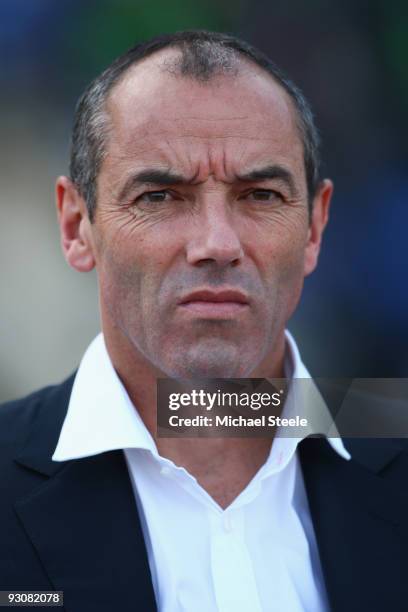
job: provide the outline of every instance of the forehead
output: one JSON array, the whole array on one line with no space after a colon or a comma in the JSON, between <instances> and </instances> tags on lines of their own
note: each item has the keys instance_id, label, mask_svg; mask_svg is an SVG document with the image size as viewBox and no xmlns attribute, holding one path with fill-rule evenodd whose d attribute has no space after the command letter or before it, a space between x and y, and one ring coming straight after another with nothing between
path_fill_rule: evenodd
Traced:
<instances>
[{"instance_id":1,"label":"forehead","mask_svg":"<svg viewBox=\"0 0 408 612\"><path fill-rule=\"evenodd\" d=\"M292 101L282 87L264 70L245 60L239 62L238 71L215 77L204 83L189 77L179 76L167 68L176 51L166 50L144 60L128 71L109 96L107 107L111 123L110 138L107 149L108 157L120 164L141 159L146 162L163 163L168 166L180 166L193 165L203 157L224 158L231 165L246 165L258 162L281 163L298 166L303 170L303 149Z\"/></svg>"}]
</instances>

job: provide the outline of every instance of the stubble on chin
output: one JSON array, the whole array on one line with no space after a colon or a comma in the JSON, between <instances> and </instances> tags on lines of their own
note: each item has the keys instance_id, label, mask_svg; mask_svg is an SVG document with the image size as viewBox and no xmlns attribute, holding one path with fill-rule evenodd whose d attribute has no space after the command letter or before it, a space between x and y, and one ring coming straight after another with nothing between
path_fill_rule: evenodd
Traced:
<instances>
[{"instance_id":1,"label":"stubble on chin","mask_svg":"<svg viewBox=\"0 0 408 612\"><path fill-rule=\"evenodd\" d=\"M165 359L167 362L165 369L168 376L175 378L198 379L229 378L237 378L248 377L254 366L253 361L250 356L245 354L241 347L230 341L221 340L214 338L204 339L189 346L180 346L179 344L171 354L170 359Z\"/></svg>"}]
</instances>

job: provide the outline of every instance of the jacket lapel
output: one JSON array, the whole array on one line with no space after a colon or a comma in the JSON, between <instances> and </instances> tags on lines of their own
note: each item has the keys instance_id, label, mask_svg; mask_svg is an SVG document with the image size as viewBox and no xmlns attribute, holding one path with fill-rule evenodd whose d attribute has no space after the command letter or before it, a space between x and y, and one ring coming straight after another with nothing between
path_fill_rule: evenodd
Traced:
<instances>
[{"instance_id":1,"label":"jacket lapel","mask_svg":"<svg viewBox=\"0 0 408 612\"><path fill-rule=\"evenodd\" d=\"M402 477L396 478L397 487L393 480L393 474L397 474L400 469L399 462L406 461L400 457L400 447L393 440L348 440L346 445L352 456L352 460L347 461L337 455L325 439L306 439L299 446L302 469L321 560L330 605L333 612L360 612L365 609L374 612L382 612L387 609L397 612L405 612L408 599L407 563L406 563L408 500L406 489L401 487Z\"/></svg>"},{"instance_id":2,"label":"jacket lapel","mask_svg":"<svg viewBox=\"0 0 408 612\"><path fill-rule=\"evenodd\" d=\"M55 590L64 590L64 608L69 612L110 612L115 609L125 612L139 610L154 612L156 607L145 545L135 500L125 460L122 451L113 451L82 459L60 463L52 462L50 458L55 448L66 411L73 379L57 390L41 408L30 435L17 459L19 464L49 476L41 486L15 504L15 509L27 533Z\"/></svg>"}]
</instances>

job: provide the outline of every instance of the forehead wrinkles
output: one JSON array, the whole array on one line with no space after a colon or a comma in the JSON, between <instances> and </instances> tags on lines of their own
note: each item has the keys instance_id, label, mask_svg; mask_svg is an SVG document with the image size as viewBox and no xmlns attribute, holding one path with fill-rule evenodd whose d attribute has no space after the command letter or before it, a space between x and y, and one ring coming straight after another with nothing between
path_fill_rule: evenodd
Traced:
<instances>
[{"instance_id":1,"label":"forehead wrinkles","mask_svg":"<svg viewBox=\"0 0 408 612\"><path fill-rule=\"evenodd\" d=\"M287 151L277 141L275 146L271 146L273 139L261 138L255 140L235 137L207 138L200 138L187 135L170 138L163 138L156 140L151 137L146 138L138 142L137 148L131 152L119 151L110 155L110 164L114 174L116 166L118 179L125 174L131 174L140 169L151 168L170 170L185 177L193 182L203 182L212 174L216 180L231 182L239 175L243 174L255 168L270 165L274 163L284 165L300 178L299 173L303 175L303 167L302 148L300 144L294 149Z\"/></svg>"},{"instance_id":2,"label":"forehead wrinkles","mask_svg":"<svg viewBox=\"0 0 408 612\"><path fill-rule=\"evenodd\" d=\"M232 174L248 164L265 161L284 162L291 165L303 164L303 146L298 136L290 133L293 127L287 124L272 122L266 117L235 117L219 120L188 117L176 121L172 119L160 120L151 120L140 123L131 129L115 131L111 140L108 155L112 162L135 164L146 163L179 169L193 176L208 172L216 174L220 173L225 177L231 178Z\"/></svg>"},{"instance_id":3,"label":"forehead wrinkles","mask_svg":"<svg viewBox=\"0 0 408 612\"><path fill-rule=\"evenodd\" d=\"M118 85L107 103L111 126L106 159L113 173L117 163L118 172L146 164L174 169L192 176L206 172L211 166L219 172L222 165L226 174L230 174L234 165L238 171L245 163L282 162L295 166L298 159L303 166L303 145L296 121L292 104L280 87L262 77L260 82L250 74L245 80L237 79L220 81L219 85L212 87L211 84L203 86L189 80L162 77L152 84L152 75L147 73L142 84L133 80Z\"/></svg>"},{"instance_id":4,"label":"forehead wrinkles","mask_svg":"<svg viewBox=\"0 0 408 612\"><path fill-rule=\"evenodd\" d=\"M137 148L140 141L147 139L152 140L166 138L176 140L186 138L202 140L237 138L244 138L250 140L270 140L275 141L301 138L289 117L281 117L272 119L270 115L264 114L250 116L246 115L217 118L186 116L187 117L165 117L157 115L141 121L136 117L129 116L118 119L113 117L111 123L111 136L112 144L120 146L124 150L132 152Z\"/></svg>"}]
</instances>

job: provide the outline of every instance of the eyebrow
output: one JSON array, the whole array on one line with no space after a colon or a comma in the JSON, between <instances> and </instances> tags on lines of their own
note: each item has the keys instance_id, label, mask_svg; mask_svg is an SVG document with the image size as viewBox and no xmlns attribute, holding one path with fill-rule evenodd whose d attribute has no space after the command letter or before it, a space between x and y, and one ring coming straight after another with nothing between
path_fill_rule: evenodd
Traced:
<instances>
[{"instance_id":1,"label":"eyebrow","mask_svg":"<svg viewBox=\"0 0 408 612\"><path fill-rule=\"evenodd\" d=\"M149 169L145 169L130 176L126 181L120 192L119 199L122 200L134 188L141 185L146 184L161 186L172 185L189 184L194 183L194 178L188 178L169 170ZM289 189L292 197L298 196L298 193L295 184L294 178L291 172L282 166L278 165L268 165L237 176L238 180L244 182L254 182L272 180L278 179L285 183Z\"/></svg>"},{"instance_id":2,"label":"eyebrow","mask_svg":"<svg viewBox=\"0 0 408 612\"><path fill-rule=\"evenodd\" d=\"M289 189L292 197L298 196L298 191L295 185L295 181L292 173L281 165L270 165L259 168L238 176L238 179L245 182L251 182L264 181L278 179L285 183Z\"/></svg>"},{"instance_id":3,"label":"eyebrow","mask_svg":"<svg viewBox=\"0 0 408 612\"><path fill-rule=\"evenodd\" d=\"M146 169L129 176L120 192L119 199L123 199L134 187L146 184L161 186L172 184L174 185L181 184L186 184L190 182L188 179L180 175L170 171L153 169Z\"/></svg>"}]
</instances>

